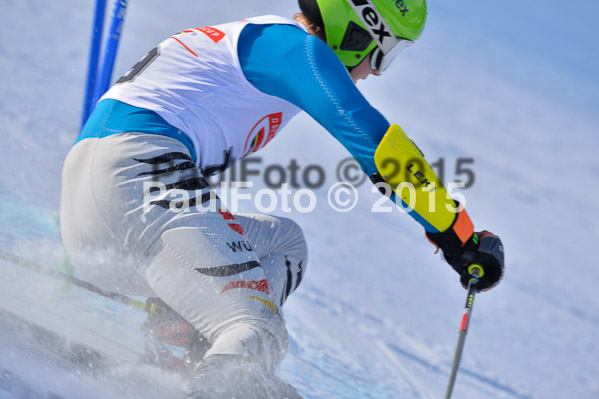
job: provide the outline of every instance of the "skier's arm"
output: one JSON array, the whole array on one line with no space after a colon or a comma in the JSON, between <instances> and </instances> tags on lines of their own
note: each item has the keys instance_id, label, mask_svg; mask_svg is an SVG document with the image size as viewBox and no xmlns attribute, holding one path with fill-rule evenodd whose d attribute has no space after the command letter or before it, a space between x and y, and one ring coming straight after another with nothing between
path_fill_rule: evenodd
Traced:
<instances>
[{"instance_id":1,"label":"skier's arm","mask_svg":"<svg viewBox=\"0 0 599 399\"><path fill-rule=\"evenodd\" d=\"M334 53L324 42L291 25L248 25L244 30L239 40L238 51L243 72L250 83L263 92L287 100L305 111L335 137L354 157L368 175L377 171L374 162L374 151L390 124L378 111L371 106L354 85L346 69Z\"/></svg>"},{"instance_id":2,"label":"skier's arm","mask_svg":"<svg viewBox=\"0 0 599 399\"><path fill-rule=\"evenodd\" d=\"M330 132L354 157L368 176L372 176L379 172L374 160L375 151L390 126L388 121L374 108L368 102L356 87L345 67L331 49L321 40L291 25L249 25L243 31L239 42L238 51L242 68L248 81L261 91L287 100L305 111ZM429 232L437 233L450 227L455 218L455 214L445 209L429 212L426 206L408 213ZM399 199L393 196L394 202Z\"/></svg>"},{"instance_id":3,"label":"skier's arm","mask_svg":"<svg viewBox=\"0 0 599 399\"><path fill-rule=\"evenodd\" d=\"M471 277L474 265L483 267L477 287L480 290L489 289L497 285L503 276L504 262L503 246L499 238L486 230L475 234L473 225L464 208L456 208L457 203L450 197L419 149L407 136L399 126L393 124L388 131L375 152L375 163L379 171L372 179L388 184L401 199L396 200L410 201L414 212L424 215L428 221L436 226L449 224L447 228L435 232L427 231L426 236L438 248L442 249L445 259L459 275L462 283L466 288ZM401 184L408 182L414 190L403 190Z\"/></svg>"},{"instance_id":4,"label":"skier's arm","mask_svg":"<svg viewBox=\"0 0 599 399\"><path fill-rule=\"evenodd\" d=\"M291 25L248 25L240 37L238 50L241 66L248 81L263 92L287 100L305 111L330 132L354 157L368 176L378 176L382 180L386 179L375 163L375 152L386 149L379 145L385 134L392 133L394 129L378 111L374 109L356 88L344 66L324 42ZM429 202L417 199L418 206L408 213L425 228L428 238L443 250L446 259L461 276L463 282L469 275L468 266L474 262L484 263L487 276L478 283L481 288L488 288L497 284L503 273L503 249L498 237L491 234L481 236L480 244L473 225L464 209L457 214L444 206L431 211L427 206ZM446 193L429 165L428 177L437 182L442 205L454 201L445 197ZM417 148L401 161L416 159L420 165L428 165ZM398 146L404 149L414 145L405 134ZM392 151L383 156L395 157ZM427 197L428 193L422 192L420 198ZM402 200L396 196L392 196L395 201Z\"/></svg>"}]
</instances>

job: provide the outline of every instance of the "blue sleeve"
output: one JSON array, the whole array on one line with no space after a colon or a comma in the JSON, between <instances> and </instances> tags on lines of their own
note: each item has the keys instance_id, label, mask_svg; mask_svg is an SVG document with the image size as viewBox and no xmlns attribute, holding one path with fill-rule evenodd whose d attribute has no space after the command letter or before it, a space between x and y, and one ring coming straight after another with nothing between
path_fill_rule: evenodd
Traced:
<instances>
[{"instance_id":1,"label":"blue sleeve","mask_svg":"<svg viewBox=\"0 0 599 399\"><path fill-rule=\"evenodd\" d=\"M274 25L248 25L243 31L239 39L238 52L242 69L249 82L262 92L284 99L305 111L335 137L354 157L369 176L377 171L374 161L374 153L378 144L389 127L389 123L377 110L372 107L355 86L346 69L332 50L321 40L294 26L273 24Z\"/></svg>"}]
</instances>

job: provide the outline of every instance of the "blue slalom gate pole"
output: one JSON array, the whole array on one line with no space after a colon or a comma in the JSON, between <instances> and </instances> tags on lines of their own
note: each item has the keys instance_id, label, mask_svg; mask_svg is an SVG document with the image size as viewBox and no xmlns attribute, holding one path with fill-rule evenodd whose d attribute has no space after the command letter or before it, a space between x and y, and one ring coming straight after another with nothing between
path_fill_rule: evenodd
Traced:
<instances>
[{"instance_id":1,"label":"blue slalom gate pole","mask_svg":"<svg viewBox=\"0 0 599 399\"><path fill-rule=\"evenodd\" d=\"M109 35L104 53L102 67L99 74L95 88L91 109L95 108L95 105L100 97L108 90L113 71L114 64L119 43L127 6L128 0L116 0L115 2L111 25L109 31Z\"/></svg>"},{"instance_id":2,"label":"blue slalom gate pole","mask_svg":"<svg viewBox=\"0 0 599 399\"><path fill-rule=\"evenodd\" d=\"M102 38L104 27L104 21L106 4L106 0L97 0L96 3L94 16L89 60L85 93L84 98L84 102L82 114L81 127L85 124L91 112L96 82Z\"/></svg>"}]
</instances>

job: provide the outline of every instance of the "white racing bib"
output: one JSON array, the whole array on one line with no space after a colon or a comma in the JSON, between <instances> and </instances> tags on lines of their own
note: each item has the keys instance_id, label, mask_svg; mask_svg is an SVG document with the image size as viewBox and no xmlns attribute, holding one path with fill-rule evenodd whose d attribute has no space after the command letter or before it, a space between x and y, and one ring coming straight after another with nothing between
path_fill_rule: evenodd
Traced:
<instances>
[{"instance_id":1,"label":"white racing bib","mask_svg":"<svg viewBox=\"0 0 599 399\"><path fill-rule=\"evenodd\" d=\"M293 21L277 16L263 16L220 25L188 29L166 39L144 57L105 94L101 99L115 99L134 106L154 111L170 124L184 132L190 137L196 150L198 166L208 175L222 171L237 160L265 146L300 109L285 100L263 93L255 88L245 77L241 68L237 50L240 33L247 24L290 24L303 28Z\"/></svg>"}]
</instances>

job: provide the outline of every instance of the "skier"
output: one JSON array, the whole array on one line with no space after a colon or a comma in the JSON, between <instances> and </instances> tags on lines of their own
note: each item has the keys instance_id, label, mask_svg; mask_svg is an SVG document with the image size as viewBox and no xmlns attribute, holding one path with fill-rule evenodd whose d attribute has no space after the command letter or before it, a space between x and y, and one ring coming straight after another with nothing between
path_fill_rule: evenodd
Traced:
<instances>
[{"instance_id":1,"label":"skier","mask_svg":"<svg viewBox=\"0 0 599 399\"><path fill-rule=\"evenodd\" d=\"M187 29L163 41L112 86L100 100L64 162L61 208L61 226L64 246L80 274L102 288L133 295L157 297L203 336L211 346L195 366L192 398L297 398L295 391L278 380L273 373L286 351L288 338L280 308L306 274L307 248L300 227L289 219L265 215L232 215L211 191L205 177L222 172L234 162L266 145L294 115L303 109L345 146L375 183L385 181L373 158L386 133L397 133L398 127L389 123L359 92L354 83L371 75L380 76L399 53L420 37L426 18L426 0L298 0L301 11L291 20L276 16L263 16L215 26ZM484 269L478 288L491 289L503 276L503 252L499 238L488 232L477 234L465 210L456 213L441 208L435 212L413 210L410 214L425 228L427 238L441 249L446 260L459 274L463 285L470 279L469 267L476 262ZM189 196L181 202L181 191Z\"/></svg>"}]
</instances>

